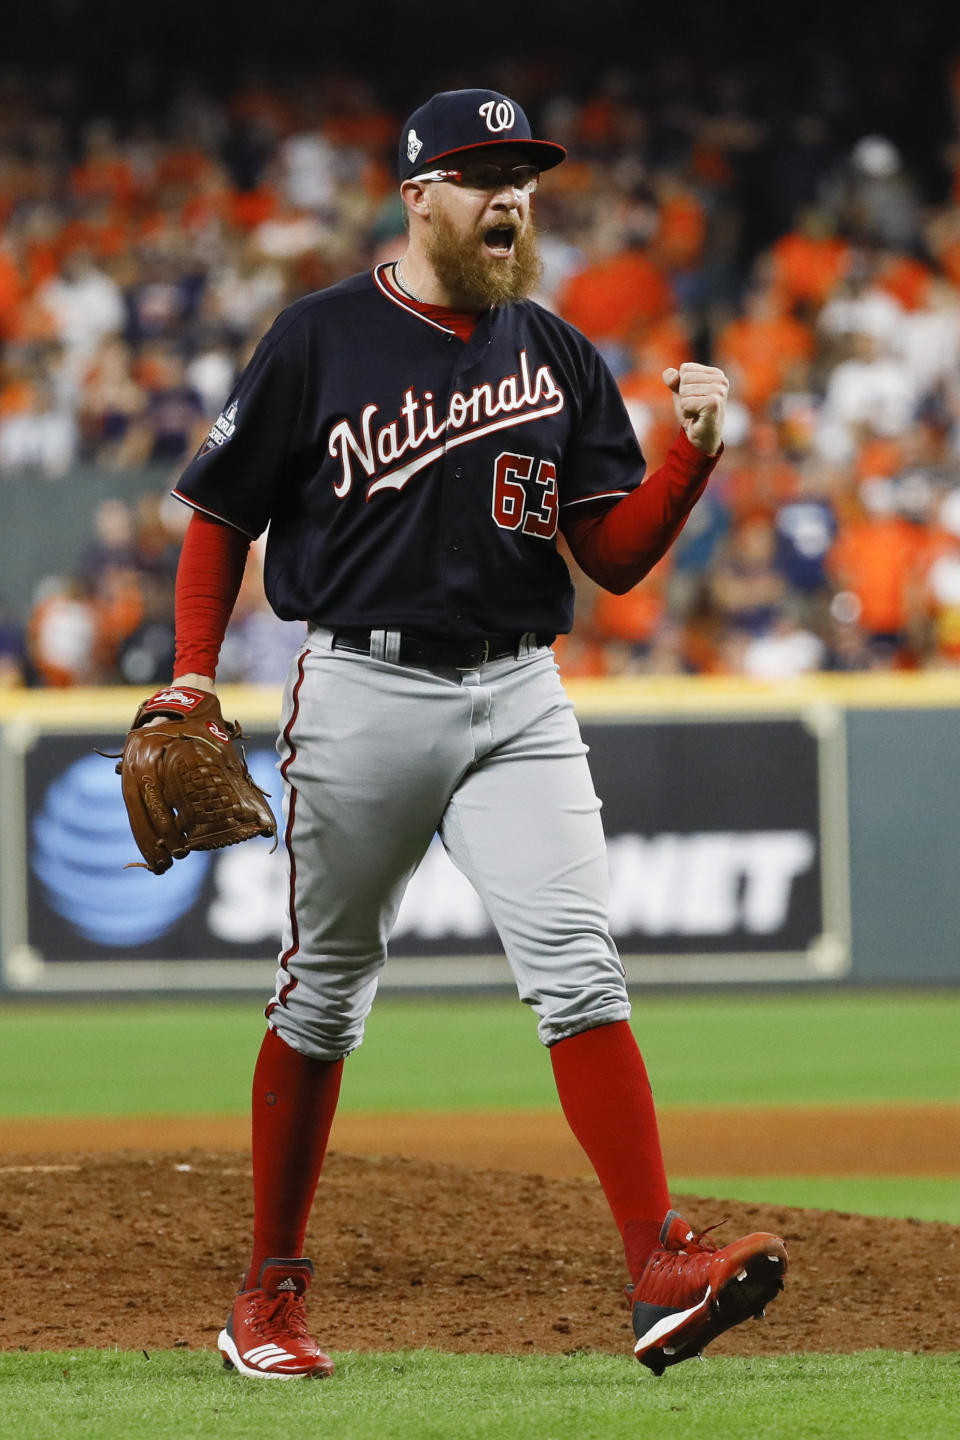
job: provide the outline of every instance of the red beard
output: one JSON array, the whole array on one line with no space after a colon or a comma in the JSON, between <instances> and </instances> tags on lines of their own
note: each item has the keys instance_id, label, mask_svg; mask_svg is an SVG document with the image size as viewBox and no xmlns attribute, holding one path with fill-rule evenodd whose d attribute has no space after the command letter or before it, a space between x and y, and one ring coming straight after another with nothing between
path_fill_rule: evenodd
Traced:
<instances>
[{"instance_id":1,"label":"red beard","mask_svg":"<svg viewBox=\"0 0 960 1440\"><path fill-rule=\"evenodd\" d=\"M465 311L480 311L499 304L514 302L528 297L536 288L542 278L543 264L539 253L535 228L530 217L525 226L515 226L513 249L508 257L494 257L486 251L483 237L493 227L488 223L468 237L456 230L445 212L436 207L432 215L433 225L426 255L438 279L450 295L452 308Z\"/></svg>"}]
</instances>

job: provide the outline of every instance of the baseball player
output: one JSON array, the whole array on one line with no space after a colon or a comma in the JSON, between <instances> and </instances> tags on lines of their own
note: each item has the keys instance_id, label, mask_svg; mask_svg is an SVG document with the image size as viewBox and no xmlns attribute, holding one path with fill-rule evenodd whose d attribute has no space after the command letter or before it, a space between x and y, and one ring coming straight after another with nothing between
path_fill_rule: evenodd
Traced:
<instances>
[{"instance_id":1,"label":"baseball player","mask_svg":"<svg viewBox=\"0 0 960 1440\"><path fill-rule=\"evenodd\" d=\"M573 588L558 536L592 579L618 593L633 587L666 552L704 488L721 450L727 379L719 369L689 361L662 375L675 397L678 435L662 467L649 476L615 381L595 348L573 327L529 298L541 274L532 212L540 175L563 162L563 147L535 137L519 104L494 90L437 93L410 116L399 139L399 178L409 237L402 257L291 303L262 339L212 430L173 492L194 508L178 565L175 688L149 704L160 714L207 703L250 541L267 530L264 588L276 614L308 623L284 693L278 746L289 876L282 954L253 1082L253 1251L219 1344L226 1366L256 1379L327 1376L334 1366L308 1333L304 1297L314 1271L302 1248L347 1057L361 1042L403 890L436 833L485 902L552 1063L561 1107L598 1176L623 1241L638 1358L657 1374L757 1312L781 1290L787 1255L779 1237L758 1233L719 1249L671 1210L650 1085L632 1029L623 968L607 925L605 838L583 743L550 646L573 622Z\"/></svg>"}]
</instances>

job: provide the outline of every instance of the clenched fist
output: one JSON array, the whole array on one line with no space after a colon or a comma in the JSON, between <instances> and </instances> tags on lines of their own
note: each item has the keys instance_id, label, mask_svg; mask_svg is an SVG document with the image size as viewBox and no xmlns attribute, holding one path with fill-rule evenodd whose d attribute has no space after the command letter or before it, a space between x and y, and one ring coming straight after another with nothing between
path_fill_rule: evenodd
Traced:
<instances>
[{"instance_id":1,"label":"clenched fist","mask_svg":"<svg viewBox=\"0 0 960 1440\"><path fill-rule=\"evenodd\" d=\"M693 362L683 362L679 368L668 368L662 372L662 380L674 393L674 406L678 420L692 444L706 454L714 455L720 450L729 382L723 370Z\"/></svg>"}]
</instances>

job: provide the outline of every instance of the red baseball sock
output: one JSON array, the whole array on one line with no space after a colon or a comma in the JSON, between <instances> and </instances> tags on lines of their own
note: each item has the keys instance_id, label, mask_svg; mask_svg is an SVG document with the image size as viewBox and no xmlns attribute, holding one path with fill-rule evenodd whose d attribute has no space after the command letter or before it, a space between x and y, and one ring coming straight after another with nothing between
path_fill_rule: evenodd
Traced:
<instances>
[{"instance_id":1,"label":"red baseball sock","mask_svg":"<svg viewBox=\"0 0 960 1440\"><path fill-rule=\"evenodd\" d=\"M593 1165L622 1238L631 1277L636 1282L658 1240L662 1223L670 1204L653 1098L644 1062L628 1022L622 1021L595 1027L552 1045L550 1053L561 1106L569 1125Z\"/></svg>"},{"instance_id":2,"label":"red baseball sock","mask_svg":"<svg viewBox=\"0 0 960 1440\"><path fill-rule=\"evenodd\" d=\"M252 1145L254 1200L254 1248L244 1288L255 1286L263 1259L269 1257L295 1258L302 1255L306 1227L320 1174L339 1095L343 1061L323 1062L300 1054L285 1043L272 1028L264 1036L254 1074L252 1104Z\"/></svg>"}]
</instances>

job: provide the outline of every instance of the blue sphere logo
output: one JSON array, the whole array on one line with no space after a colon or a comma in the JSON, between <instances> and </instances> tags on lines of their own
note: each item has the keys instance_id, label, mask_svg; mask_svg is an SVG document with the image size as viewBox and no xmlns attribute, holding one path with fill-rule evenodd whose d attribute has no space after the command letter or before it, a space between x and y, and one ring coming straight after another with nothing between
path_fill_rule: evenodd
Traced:
<instances>
[{"instance_id":1,"label":"blue sphere logo","mask_svg":"<svg viewBox=\"0 0 960 1440\"><path fill-rule=\"evenodd\" d=\"M49 787L32 827L31 864L51 908L88 940L107 946L127 949L160 939L198 900L211 859L210 852L193 853L159 877L144 869L123 869L140 856L132 836L119 781L112 764L96 754L75 760Z\"/></svg>"}]
</instances>

